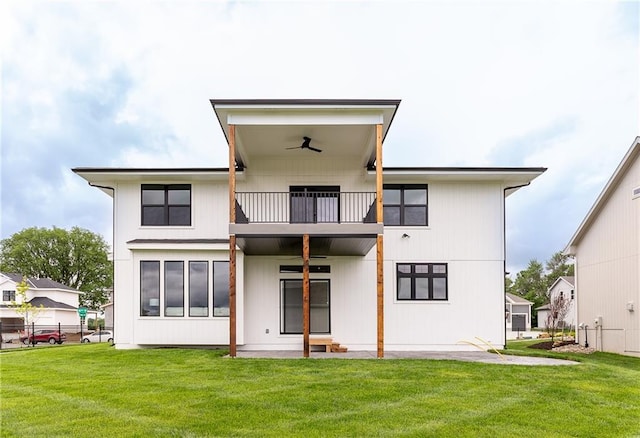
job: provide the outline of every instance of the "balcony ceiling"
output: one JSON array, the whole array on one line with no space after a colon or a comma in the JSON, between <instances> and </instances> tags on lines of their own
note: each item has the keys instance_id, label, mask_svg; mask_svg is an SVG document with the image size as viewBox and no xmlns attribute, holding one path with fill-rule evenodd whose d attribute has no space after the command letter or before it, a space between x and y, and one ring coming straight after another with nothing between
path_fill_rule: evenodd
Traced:
<instances>
[{"instance_id":1,"label":"balcony ceiling","mask_svg":"<svg viewBox=\"0 0 640 438\"><path fill-rule=\"evenodd\" d=\"M236 162L242 166L249 166L252 160L258 160L266 157L287 159L315 157L342 159L348 157L361 160L363 166L374 164L375 158L375 126L381 123L383 127L383 139L386 134L400 101L396 100L210 100L228 142L229 136L229 126L234 124L236 135ZM322 150L321 154L308 149L299 148L303 142L303 136L311 138L310 146Z\"/></svg>"},{"instance_id":2,"label":"balcony ceiling","mask_svg":"<svg viewBox=\"0 0 640 438\"><path fill-rule=\"evenodd\" d=\"M368 125L274 125L270 126L238 126L236 132L236 145L240 162L247 164L252 160L268 157L285 159L298 158L332 157L341 158L360 158L366 161L375 150L375 127ZM322 150L321 153L306 149L299 148L305 136L311 138L310 146Z\"/></svg>"},{"instance_id":3,"label":"balcony ceiling","mask_svg":"<svg viewBox=\"0 0 640 438\"><path fill-rule=\"evenodd\" d=\"M310 237L310 256L315 257L338 256L365 256L373 247L376 243L376 235L363 235L362 236L340 237L333 236L325 237ZM246 255L273 255L302 256L302 237L281 236L265 237L242 236L237 238L237 243Z\"/></svg>"}]
</instances>

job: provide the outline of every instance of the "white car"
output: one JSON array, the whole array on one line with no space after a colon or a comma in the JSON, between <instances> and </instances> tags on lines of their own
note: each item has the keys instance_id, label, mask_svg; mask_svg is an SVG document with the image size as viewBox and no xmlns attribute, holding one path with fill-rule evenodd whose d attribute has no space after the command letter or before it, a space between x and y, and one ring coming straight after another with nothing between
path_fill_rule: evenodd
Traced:
<instances>
[{"instance_id":1,"label":"white car","mask_svg":"<svg viewBox=\"0 0 640 438\"><path fill-rule=\"evenodd\" d=\"M111 345L113 342L113 331L107 331L103 330L103 331L94 332L94 333L82 337L82 343L99 342L109 342Z\"/></svg>"}]
</instances>

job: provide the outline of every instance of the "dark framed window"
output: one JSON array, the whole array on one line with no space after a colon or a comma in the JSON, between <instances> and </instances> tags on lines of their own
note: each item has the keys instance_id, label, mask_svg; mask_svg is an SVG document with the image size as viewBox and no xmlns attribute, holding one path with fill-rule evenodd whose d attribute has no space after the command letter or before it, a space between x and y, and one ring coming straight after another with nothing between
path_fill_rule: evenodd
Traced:
<instances>
[{"instance_id":1,"label":"dark framed window","mask_svg":"<svg viewBox=\"0 0 640 438\"><path fill-rule=\"evenodd\" d=\"M385 226L424 226L428 225L428 185L402 184L400 185L384 185L383 190L383 220Z\"/></svg>"},{"instance_id":2,"label":"dark framed window","mask_svg":"<svg viewBox=\"0 0 640 438\"><path fill-rule=\"evenodd\" d=\"M15 293L17 293L13 290L3 290L3 301L15 301Z\"/></svg>"},{"instance_id":3,"label":"dark framed window","mask_svg":"<svg viewBox=\"0 0 640 438\"><path fill-rule=\"evenodd\" d=\"M194 317L204 317L208 316L208 310L209 306L208 301L208 261L189 261L189 316Z\"/></svg>"},{"instance_id":4,"label":"dark framed window","mask_svg":"<svg viewBox=\"0 0 640 438\"><path fill-rule=\"evenodd\" d=\"M191 226L191 184L158 185L142 184L141 206L142 216L141 221L143 226Z\"/></svg>"},{"instance_id":5,"label":"dark framed window","mask_svg":"<svg viewBox=\"0 0 640 438\"><path fill-rule=\"evenodd\" d=\"M340 186L290 186L290 223L335 223L339 222L340 214Z\"/></svg>"},{"instance_id":6,"label":"dark framed window","mask_svg":"<svg viewBox=\"0 0 640 438\"><path fill-rule=\"evenodd\" d=\"M160 261L141 261L140 271L141 279L141 293L140 316L160 316Z\"/></svg>"},{"instance_id":7,"label":"dark framed window","mask_svg":"<svg viewBox=\"0 0 640 438\"><path fill-rule=\"evenodd\" d=\"M448 266L444 263L399 263L397 266L397 300L430 301L444 301L448 300Z\"/></svg>"},{"instance_id":8,"label":"dark framed window","mask_svg":"<svg viewBox=\"0 0 640 438\"><path fill-rule=\"evenodd\" d=\"M302 290L303 284L302 280L294 279L280 279L281 298L280 302L281 308L281 334L303 334L303 309ZM330 333L330 284L329 280L324 280L314 279L310 281L310 295L309 299L310 309L309 319L310 325L310 333Z\"/></svg>"},{"instance_id":9,"label":"dark framed window","mask_svg":"<svg viewBox=\"0 0 640 438\"><path fill-rule=\"evenodd\" d=\"M213 316L222 316L226 317L230 315L229 306L229 261L214 261L213 264Z\"/></svg>"},{"instance_id":10,"label":"dark framed window","mask_svg":"<svg viewBox=\"0 0 640 438\"><path fill-rule=\"evenodd\" d=\"M180 317L184 316L184 261L165 261L164 264L165 273L164 277L165 289L165 307L164 312L165 316L174 317Z\"/></svg>"}]
</instances>

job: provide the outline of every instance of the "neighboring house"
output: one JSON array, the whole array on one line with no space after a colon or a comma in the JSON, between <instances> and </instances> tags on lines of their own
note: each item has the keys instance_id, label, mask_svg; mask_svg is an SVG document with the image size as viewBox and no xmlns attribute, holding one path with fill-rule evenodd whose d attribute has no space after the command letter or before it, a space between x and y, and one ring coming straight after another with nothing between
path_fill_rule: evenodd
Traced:
<instances>
[{"instance_id":1,"label":"neighboring house","mask_svg":"<svg viewBox=\"0 0 640 438\"><path fill-rule=\"evenodd\" d=\"M564 252L575 257L575 288L579 293L577 297L577 323L588 326L587 336L589 345L603 351L640 356L640 318L638 306L640 302L640 162L640 137L637 137L607 183L566 247ZM578 330L579 342L584 344L585 330Z\"/></svg>"},{"instance_id":2,"label":"neighboring house","mask_svg":"<svg viewBox=\"0 0 640 438\"><path fill-rule=\"evenodd\" d=\"M575 281L573 276L561 276L550 287L547 294L551 303L556 297L560 297L564 300L568 300L568 306L567 313L563 321L559 321L557 327L560 328L575 329L577 326L577 317L576 294L574 285ZM537 327L542 329L547 328L547 321L551 308L550 304L546 304L537 308Z\"/></svg>"},{"instance_id":3,"label":"neighboring house","mask_svg":"<svg viewBox=\"0 0 640 438\"><path fill-rule=\"evenodd\" d=\"M36 307L42 307L33 322L37 325L79 325L77 310L79 303L79 297L82 292L47 278L40 278L28 277L26 282L29 288L26 292L27 301ZM12 302L20 303L20 297L16 291L16 287L23 279L22 274L8 273L0 273L0 290L2 290L2 300L0 304L0 320L3 325L3 330L24 325L23 317L12 307Z\"/></svg>"},{"instance_id":4,"label":"neighboring house","mask_svg":"<svg viewBox=\"0 0 640 438\"><path fill-rule=\"evenodd\" d=\"M100 306L100 308L104 313L104 328L112 330L114 325L113 297L113 289L108 290L108 302L105 304Z\"/></svg>"},{"instance_id":5,"label":"neighboring house","mask_svg":"<svg viewBox=\"0 0 640 438\"><path fill-rule=\"evenodd\" d=\"M77 168L72 170L114 199L114 323L116 348L170 345L228 345L232 356L239 350L301 350L306 357L317 338L329 338L352 350L373 350L381 358L386 350L470 350L479 337L498 349L504 347L505 198L544 172L545 168L382 167L382 145L400 102L393 100L211 100L212 105L229 147L210 153L230 156L228 168Z\"/></svg>"},{"instance_id":6,"label":"neighboring house","mask_svg":"<svg viewBox=\"0 0 640 438\"><path fill-rule=\"evenodd\" d=\"M505 309L506 327L507 331L513 331L518 332L531 330L531 307L533 303L517 295L506 293L505 296Z\"/></svg>"}]
</instances>

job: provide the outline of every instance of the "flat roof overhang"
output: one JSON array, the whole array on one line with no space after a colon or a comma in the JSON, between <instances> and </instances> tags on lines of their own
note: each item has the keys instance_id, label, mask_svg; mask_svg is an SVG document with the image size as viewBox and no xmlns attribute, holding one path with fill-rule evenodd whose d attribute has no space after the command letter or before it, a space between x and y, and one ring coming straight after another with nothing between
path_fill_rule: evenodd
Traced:
<instances>
[{"instance_id":1,"label":"flat roof overhang","mask_svg":"<svg viewBox=\"0 0 640 438\"><path fill-rule=\"evenodd\" d=\"M322 157L329 157L333 159L358 159L363 167L372 166L375 161L375 148L376 142L375 125L382 124L384 140L401 100L348 100L314 99L246 100L212 99L210 100L228 144L229 138L229 126L235 126L236 162L240 168L250 167L252 160L258 160L264 157L288 159L294 158L303 159L318 157L315 152L307 150L299 150L304 137L311 138L311 146L322 150Z\"/></svg>"},{"instance_id":2,"label":"flat roof overhang","mask_svg":"<svg viewBox=\"0 0 640 438\"><path fill-rule=\"evenodd\" d=\"M230 234L236 234L236 243L246 255L285 255L298 256L302 254L302 236L307 233L310 237L310 253L314 256L364 256L372 249L376 242L377 235L383 232L383 224L332 224L230 224L229 229Z\"/></svg>"}]
</instances>

